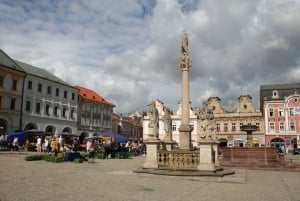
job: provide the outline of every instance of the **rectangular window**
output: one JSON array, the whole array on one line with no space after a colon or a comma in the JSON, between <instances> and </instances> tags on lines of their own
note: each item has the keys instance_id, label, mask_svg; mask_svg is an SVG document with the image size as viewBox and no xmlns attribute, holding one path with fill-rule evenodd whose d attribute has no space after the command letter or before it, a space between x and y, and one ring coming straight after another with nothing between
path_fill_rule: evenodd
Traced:
<instances>
[{"instance_id":1,"label":"rectangular window","mask_svg":"<svg viewBox=\"0 0 300 201\"><path fill-rule=\"evenodd\" d=\"M227 132L228 130L228 124L226 122L224 125L224 132Z\"/></svg>"},{"instance_id":2,"label":"rectangular window","mask_svg":"<svg viewBox=\"0 0 300 201\"><path fill-rule=\"evenodd\" d=\"M280 122L280 131L284 131L285 127L284 126L284 122Z\"/></svg>"},{"instance_id":3,"label":"rectangular window","mask_svg":"<svg viewBox=\"0 0 300 201\"><path fill-rule=\"evenodd\" d=\"M58 106L55 106L54 108L53 115L56 117L58 117Z\"/></svg>"},{"instance_id":4,"label":"rectangular window","mask_svg":"<svg viewBox=\"0 0 300 201\"><path fill-rule=\"evenodd\" d=\"M32 81L30 80L28 80L27 87L27 89L31 90L32 88Z\"/></svg>"},{"instance_id":5,"label":"rectangular window","mask_svg":"<svg viewBox=\"0 0 300 201\"><path fill-rule=\"evenodd\" d=\"M270 125L270 131L274 131L274 122L271 122Z\"/></svg>"},{"instance_id":6,"label":"rectangular window","mask_svg":"<svg viewBox=\"0 0 300 201\"><path fill-rule=\"evenodd\" d=\"M36 106L36 113L39 114L40 114L41 110L41 103L37 103Z\"/></svg>"},{"instance_id":7,"label":"rectangular window","mask_svg":"<svg viewBox=\"0 0 300 201\"><path fill-rule=\"evenodd\" d=\"M59 96L59 88L56 88L56 96Z\"/></svg>"},{"instance_id":8,"label":"rectangular window","mask_svg":"<svg viewBox=\"0 0 300 201\"><path fill-rule=\"evenodd\" d=\"M67 96L67 91L65 89L64 93L64 97L66 100Z\"/></svg>"},{"instance_id":9,"label":"rectangular window","mask_svg":"<svg viewBox=\"0 0 300 201\"><path fill-rule=\"evenodd\" d=\"M217 132L220 132L220 124L216 124L216 128Z\"/></svg>"},{"instance_id":10,"label":"rectangular window","mask_svg":"<svg viewBox=\"0 0 300 201\"><path fill-rule=\"evenodd\" d=\"M15 98L11 98L10 107L11 110L14 110L15 109L15 105L16 99Z\"/></svg>"},{"instance_id":11,"label":"rectangular window","mask_svg":"<svg viewBox=\"0 0 300 201\"><path fill-rule=\"evenodd\" d=\"M176 131L176 124L172 124L172 131Z\"/></svg>"},{"instance_id":12,"label":"rectangular window","mask_svg":"<svg viewBox=\"0 0 300 201\"><path fill-rule=\"evenodd\" d=\"M294 122L290 122L290 129L291 131L295 131L295 123Z\"/></svg>"},{"instance_id":13,"label":"rectangular window","mask_svg":"<svg viewBox=\"0 0 300 201\"><path fill-rule=\"evenodd\" d=\"M38 83L38 92L42 92L42 84L40 83Z\"/></svg>"},{"instance_id":14,"label":"rectangular window","mask_svg":"<svg viewBox=\"0 0 300 201\"><path fill-rule=\"evenodd\" d=\"M289 108L289 112L290 116L294 116L294 108Z\"/></svg>"},{"instance_id":15,"label":"rectangular window","mask_svg":"<svg viewBox=\"0 0 300 201\"><path fill-rule=\"evenodd\" d=\"M0 108L2 108L2 96L0 96Z\"/></svg>"},{"instance_id":16,"label":"rectangular window","mask_svg":"<svg viewBox=\"0 0 300 201\"><path fill-rule=\"evenodd\" d=\"M74 120L75 118L75 110L73 109L71 109L71 114L70 118Z\"/></svg>"},{"instance_id":17,"label":"rectangular window","mask_svg":"<svg viewBox=\"0 0 300 201\"><path fill-rule=\"evenodd\" d=\"M51 95L51 86L47 86L47 94L50 95Z\"/></svg>"},{"instance_id":18,"label":"rectangular window","mask_svg":"<svg viewBox=\"0 0 300 201\"><path fill-rule=\"evenodd\" d=\"M46 115L49 116L50 114L50 105L48 104L46 104Z\"/></svg>"},{"instance_id":19,"label":"rectangular window","mask_svg":"<svg viewBox=\"0 0 300 201\"><path fill-rule=\"evenodd\" d=\"M26 112L30 112L31 110L31 101L28 101L27 99L25 109Z\"/></svg>"},{"instance_id":20,"label":"rectangular window","mask_svg":"<svg viewBox=\"0 0 300 201\"><path fill-rule=\"evenodd\" d=\"M234 123L232 123L232 131L236 131L236 124Z\"/></svg>"},{"instance_id":21,"label":"rectangular window","mask_svg":"<svg viewBox=\"0 0 300 201\"><path fill-rule=\"evenodd\" d=\"M3 88L4 78L3 76L0 76L0 88Z\"/></svg>"},{"instance_id":22,"label":"rectangular window","mask_svg":"<svg viewBox=\"0 0 300 201\"><path fill-rule=\"evenodd\" d=\"M260 129L260 123L256 123L257 131L261 130Z\"/></svg>"},{"instance_id":23,"label":"rectangular window","mask_svg":"<svg viewBox=\"0 0 300 201\"><path fill-rule=\"evenodd\" d=\"M62 111L62 117L65 118L66 118L67 108L64 107Z\"/></svg>"},{"instance_id":24,"label":"rectangular window","mask_svg":"<svg viewBox=\"0 0 300 201\"><path fill-rule=\"evenodd\" d=\"M272 117L274 116L274 112L273 108L270 108L269 111L269 116Z\"/></svg>"},{"instance_id":25,"label":"rectangular window","mask_svg":"<svg viewBox=\"0 0 300 201\"><path fill-rule=\"evenodd\" d=\"M75 93L72 93L72 100L75 100Z\"/></svg>"},{"instance_id":26,"label":"rectangular window","mask_svg":"<svg viewBox=\"0 0 300 201\"><path fill-rule=\"evenodd\" d=\"M12 90L17 90L17 80L13 80Z\"/></svg>"},{"instance_id":27,"label":"rectangular window","mask_svg":"<svg viewBox=\"0 0 300 201\"><path fill-rule=\"evenodd\" d=\"M283 117L284 115L284 109L283 108L279 108L279 112L278 110L279 114L279 117Z\"/></svg>"}]
</instances>

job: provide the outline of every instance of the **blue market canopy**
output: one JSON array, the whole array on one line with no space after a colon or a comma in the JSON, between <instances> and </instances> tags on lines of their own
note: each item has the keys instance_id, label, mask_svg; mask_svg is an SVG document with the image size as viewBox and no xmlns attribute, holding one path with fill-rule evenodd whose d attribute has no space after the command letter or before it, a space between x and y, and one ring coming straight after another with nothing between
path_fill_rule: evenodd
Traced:
<instances>
[{"instance_id":1,"label":"blue market canopy","mask_svg":"<svg viewBox=\"0 0 300 201\"><path fill-rule=\"evenodd\" d=\"M30 135L35 136L41 136L46 135L46 134L44 131L33 129L29 129L31 130L27 130L23 131ZM48 135L53 135L51 134L47 134Z\"/></svg>"},{"instance_id":2,"label":"blue market canopy","mask_svg":"<svg viewBox=\"0 0 300 201\"><path fill-rule=\"evenodd\" d=\"M124 143L128 142L130 139L119 134L111 131L107 131L105 132L100 132L100 136L105 137L110 137L114 138L114 140L115 142Z\"/></svg>"},{"instance_id":3,"label":"blue market canopy","mask_svg":"<svg viewBox=\"0 0 300 201\"><path fill-rule=\"evenodd\" d=\"M13 133L9 133L9 142L12 143L14 139L14 137L18 137L18 143L21 145L25 144L24 143L27 138L27 133L25 132L11 132Z\"/></svg>"}]
</instances>

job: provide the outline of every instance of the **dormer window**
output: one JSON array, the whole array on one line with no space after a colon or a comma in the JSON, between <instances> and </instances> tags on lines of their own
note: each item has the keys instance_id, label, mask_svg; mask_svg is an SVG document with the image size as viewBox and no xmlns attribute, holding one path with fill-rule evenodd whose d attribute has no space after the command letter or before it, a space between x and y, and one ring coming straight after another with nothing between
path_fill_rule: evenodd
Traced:
<instances>
[{"instance_id":1,"label":"dormer window","mask_svg":"<svg viewBox=\"0 0 300 201\"><path fill-rule=\"evenodd\" d=\"M279 98L278 91L276 90L275 89L272 93L272 98Z\"/></svg>"}]
</instances>

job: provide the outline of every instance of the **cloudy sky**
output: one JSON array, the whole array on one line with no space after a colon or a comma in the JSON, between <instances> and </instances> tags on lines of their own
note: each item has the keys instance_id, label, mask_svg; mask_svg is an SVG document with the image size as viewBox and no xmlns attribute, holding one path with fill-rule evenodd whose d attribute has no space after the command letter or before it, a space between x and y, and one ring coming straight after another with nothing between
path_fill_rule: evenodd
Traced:
<instances>
[{"instance_id":1,"label":"cloudy sky","mask_svg":"<svg viewBox=\"0 0 300 201\"><path fill-rule=\"evenodd\" d=\"M189 39L189 54L192 64L190 71L190 97L193 107L201 106L203 100L213 96L221 97L222 105L225 109L230 109L231 104L237 105L239 95L252 95L254 108L258 108L259 85L300 82L300 0L145 0L23 0L0 0L0 48L13 58L45 69L71 84L89 88L116 105L115 112L130 113L136 110L147 110L147 106L152 100L159 99L173 110L177 110L177 105L181 98L181 72L179 64L181 58L180 45L182 32L187 31Z\"/></svg>"}]
</instances>

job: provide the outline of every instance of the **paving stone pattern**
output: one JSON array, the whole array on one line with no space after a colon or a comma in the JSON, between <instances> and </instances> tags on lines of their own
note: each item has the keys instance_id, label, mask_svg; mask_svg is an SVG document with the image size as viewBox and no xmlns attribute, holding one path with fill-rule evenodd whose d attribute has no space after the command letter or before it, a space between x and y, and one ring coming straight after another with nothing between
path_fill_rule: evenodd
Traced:
<instances>
[{"instance_id":1,"label":"paving stone pattern","mask_svg":"<svg viewBox=\"0 0 300 201\"><path fill-rule=\"evenodd\" d=\"M300 172L252 170L239 169L235 170L236 174L223 177L224 178L212 177L193 177L167 176L133 173L133 170L141 167L146 157L140 156L129 159L110 159L104 160L96 159L94 163L76 163L72 162L54 163L43 161L24 161L25 153L16 154L4 153L0 153L0 201L100 201L182 201L186 200L201 201L230 201L241 200L245 201L249 200L280 201L295 201L300 200Z\"/></svg>"}]
</instances>

